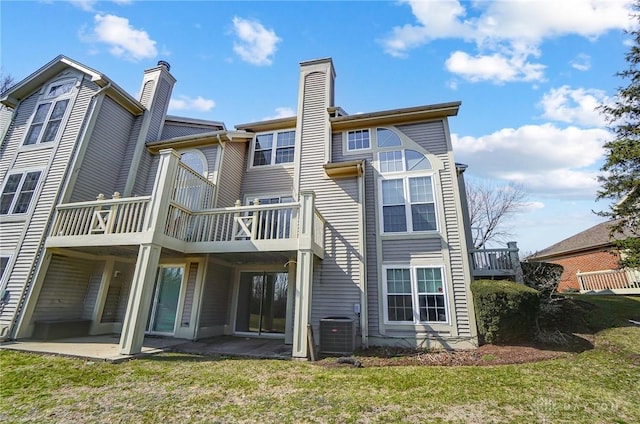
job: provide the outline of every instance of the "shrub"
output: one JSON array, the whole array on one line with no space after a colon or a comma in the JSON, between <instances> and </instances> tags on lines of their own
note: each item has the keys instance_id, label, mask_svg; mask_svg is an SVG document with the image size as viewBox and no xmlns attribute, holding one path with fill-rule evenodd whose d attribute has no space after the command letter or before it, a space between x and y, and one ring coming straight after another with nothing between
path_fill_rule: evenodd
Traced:
<instances>
[{"instance_id":1,"label":"shrub","mask_svg":"<svg viewBox=\"0 0 640 424\"><path fill-rule=\"evenodd\" d=\"M544 262L533 262L521 262L524 280L526 285L539 291L542 299L550 299L556 292L563 271L563 267L557 264Z\"/></svg>"},{"instance_id":2,"label":"shrub","mask_svg":"<svg viewBox=\"0 0 640 424\"><path fill-rule=\"evenodd\" d=\"M481 342L492 343L507 343L529 341L534 334L537 313L539 308L539 292L527 286L508 281L496 280L477 280L470 285L474 300L478 330Z\"/></svg>"}]
</instances>

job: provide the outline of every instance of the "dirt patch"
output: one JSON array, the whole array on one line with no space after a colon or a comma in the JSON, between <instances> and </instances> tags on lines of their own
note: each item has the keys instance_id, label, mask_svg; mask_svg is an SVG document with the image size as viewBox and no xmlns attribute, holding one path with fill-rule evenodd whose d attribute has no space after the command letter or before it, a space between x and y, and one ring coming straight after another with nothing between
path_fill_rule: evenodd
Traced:
<instances>
[{"instance_id":1,"label":"dirt patch","mask_svg":"<svg viewBox=\"0 0 640 424\"><path fill-rule=\"evenodd\" d=\"M505 346L486 344L474 350L462 350L454 351L434 350L430 351L422 350L403 349L373 348L358 352L347 360L345 358L327 357L318 362L319 365L330 367L359 367L410 366L484 366L527 363L558 358L570 355L571 352L531 346Z\"/></svg>"}]
</instances>

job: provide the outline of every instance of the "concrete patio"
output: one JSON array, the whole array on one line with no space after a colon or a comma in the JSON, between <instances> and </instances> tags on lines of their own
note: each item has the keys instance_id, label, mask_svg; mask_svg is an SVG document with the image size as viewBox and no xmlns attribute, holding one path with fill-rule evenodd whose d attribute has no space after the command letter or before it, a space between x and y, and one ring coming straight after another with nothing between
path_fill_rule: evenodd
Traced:
<instances>
[{"instance_id":1,"label":"concrete patio","mask_svg":"<svg viewBox=\"0 0 640 424\"><path fill-rule=\"evenodd\" d=\"M105 361L115 363L165 352L177 352L201 355L216 355L234 357L273 359L290 359L292 350L290 345L285 345L282 339L267 339L224 336L205 339L197 341L190 341L170 338L152 337L145 337L142 352L134 355L123 355L119 353L119 335L115 334L43 341L31 340L7 342L0 344L0 349L74 357L97 361Z\"/></svg>"}]
</instances>

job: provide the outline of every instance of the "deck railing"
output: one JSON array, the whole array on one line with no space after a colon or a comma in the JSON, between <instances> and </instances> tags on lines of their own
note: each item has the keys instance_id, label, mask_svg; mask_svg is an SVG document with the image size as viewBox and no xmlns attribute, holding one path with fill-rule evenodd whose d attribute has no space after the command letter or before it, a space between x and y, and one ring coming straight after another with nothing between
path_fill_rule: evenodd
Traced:
<instances>
[{"instance_id":1,"label":"deck railing","mask_svg":"<svg viewBox=\"0 0 640 424\"><path fill-rule=\"evenodd\" d=\"M203 176L181 162L178 162L177 174L173 185L172 200L188 209L193 210L211 209L214 205L215 185Z\"/></svg>"},{"instance_id":2,"label":"deck railing","mask_svg":"<svg viewBox=\"0 0 640 424\"><path fill-rule=\"evenodd\" d=\"M588 272L576 272L581 292L598 292L609 291L613 293L626 294L640 294L640 269L622 269L618 270L607 270Z\"/></svg>"},{"instance_id":3,"label":"deck railing","mask_svg":"<svg viewBox=\"0 0 640 424\"><path fill-rule=\"evenodd\" d=\"M250 240L277 240L297 238L298 234L297 220L300 207L298 203L290 203L233 207L196 211L191 211L171 201L168 217L165 228L165 235L184 241L193 242L212 242Z\"/></svg>"},{"instance_id":4,"label":"deck railing","mask_svg":"<svg viewBox=\"0 0 640 424\"><path fill-rule=\"evenodd\" d=\"M519 250L515 242L510 242L506 248L470 249L469 254L472 273L474 277L499 278L512 278L517 282L523 282L522 271L518 254Z\"/></svg>"},{"instance_id":5,"label":"deck railing","mask_svg":"<svg viewBox=\"0 0 640 424\"><path fill-rule=\"evenodd\" d=\"M135 233L143 232L147 215L150 196L127 198L120 198L116 196L112 199L99 198L97 201L72 203L59 205L51 234L55 236L75 236L101 234L112 234Z\"/></svg>"}]
</instances>

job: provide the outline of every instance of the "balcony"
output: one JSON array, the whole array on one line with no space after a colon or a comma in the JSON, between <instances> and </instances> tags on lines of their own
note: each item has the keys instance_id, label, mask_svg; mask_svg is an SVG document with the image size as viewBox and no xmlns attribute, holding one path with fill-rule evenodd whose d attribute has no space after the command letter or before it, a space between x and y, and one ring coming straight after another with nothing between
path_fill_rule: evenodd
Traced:
<instances>
[{"instance_id":1,"label":"balcony","mask_svg":"<svg viewBox=\"0 0 640 424\"><path fill-rule=\"evenodd\" d=\"M472 276L476 279L509 279L521 283L523 282L523 276L519 256L519 250L515 242L509 242L506 248L470 249L469 252Z\"/></svg>"},{"instance_id":2,"label":"balcony","mask_svg":"<svg viewBox=\"0 0 640 424\"><path fill-rule=\"evenodd\" d=\"M215 197L215 185L180 162L169 152L164 152L159 169L154 196L122 198L116 192L111 200L101 195L94 201L58 205L51 232L46 242L47 247L67 247L133 245L152 243L184 253L216 253L274 251L295 251L304 243L319 256L324 257L325 220L315 207L312 193L300 193L300 202L277 204L242 206L238 200L234 207L212 208ZM171 165L174 172L169 172Z\"/></svg>"}]
</instances>

